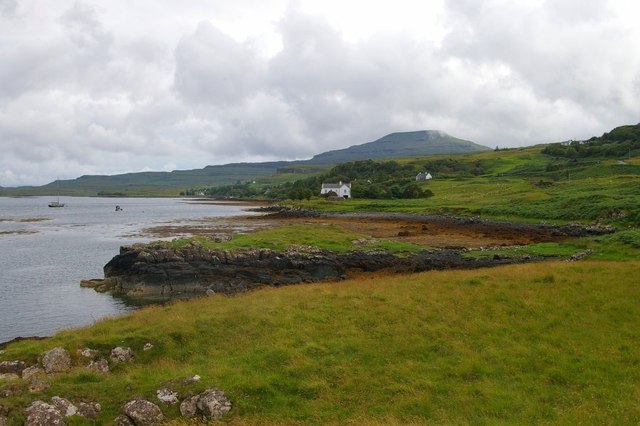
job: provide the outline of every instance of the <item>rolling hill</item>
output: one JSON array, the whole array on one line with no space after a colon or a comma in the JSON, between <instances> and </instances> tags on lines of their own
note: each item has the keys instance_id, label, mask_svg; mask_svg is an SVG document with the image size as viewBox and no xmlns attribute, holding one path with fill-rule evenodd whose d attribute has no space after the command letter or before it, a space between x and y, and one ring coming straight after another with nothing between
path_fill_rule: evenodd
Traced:
<instances>
[{"instance_id":1,"label":"rolling hill","mask_svg":"<svg viewBox=\"0 0 640 426\"><path fill-rule=\"evenodd\" d=\"M188 188L223 185L274 175L281 169L286 168L329 166L355 160L376 159L438 154L468 153L484 151L490 149L466 140L456 138L436 130L424 130L420 131L393 133L374 141L339 150L329 151L315 156L309 160L254 163L237 163L207 166L202 169L184 170L177 170L170 172L144 172L113 175L87 175L71 180L60 180L38 187L0 188L0 195L48 195L58 193L62 195L89 196L132 196L159 195L174 196Z\"/></svg>"},{"instance_id":2,"label":"rolling hill","mask_svg":"<svg viewBox=\"0 0 640 426\"><path fill-rule=\"evenodd\" d=\"M359 145L355 145L345 149L329 151L315 156L306 163L313 164L337 164L355 160L390 158L395 157L407 157L419 155L466 153L485 151L489 148L465 140L459 139L437 130L423 130L419 131L392 133L372 142Z\"/></svg>"}]
</instances>

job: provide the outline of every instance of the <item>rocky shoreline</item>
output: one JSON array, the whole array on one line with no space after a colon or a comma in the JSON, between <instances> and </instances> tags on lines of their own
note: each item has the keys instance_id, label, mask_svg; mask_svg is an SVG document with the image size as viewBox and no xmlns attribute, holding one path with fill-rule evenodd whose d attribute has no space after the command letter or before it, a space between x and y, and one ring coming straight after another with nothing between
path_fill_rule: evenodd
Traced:
<instances>
[{"instance_id":1,"label":"rocky shoreline","mask_svg":"<svg viewBox=\"0 0 640 426\"><path fill-rule=\"evenodd\" d=\"M250 290L264 286L277 286L345 279L366 272L386 271L396 273L407 273L434 270L464 268L469 269L514 263L542 260L537 257L476 259L463 257L461 250L450 250L424 251L410 256L398 256L391 253L379 251L358 251L339 253L308 246L296 246L282 252L266 249L216 250L207 249L195 241L179 249L173 248L168 241L121 247L120 253L104 266L105 279L100 280L87 280L80 284L86 287L93 287L98 291L123 296L176 296L192 294L218 293L229 294Z\"/></svg>"},{"instance_id":2,"label":"rocky shoreline","mask_svg":"<svg viewBox=\"0 0 640 426\"><path fill-rule=\"evenodd\" d=\"M120 247L119 253L104 266L104 279L84 280L80 285L118 296L139 297L160 296L165 298L184 297L216 293L231 294L250 290L265 286L278 286L325 281L337 281L371 272L404 273L450 269L471 269L517 263L540 261L543 257L527 256L508 258L497 255L480 258L465 257L466 247L445 247L427 250L412 255L397 255L386 251L362 250L338 253L309 246L295 246L283 251L264 249L240 249L232 250L208 249L195 240L178 249L165 240L151 243ZM608 227L573 225L521 224L480 219L388 213L323 213L296 208L277 206L257 208L267 219L334 217L355 221L378 220L422 223L423 230L427 225L472 230L479 235L517 235L527 241L553 241L570 237L611 233L614 229Z\"/></svg>"}]
</instances>

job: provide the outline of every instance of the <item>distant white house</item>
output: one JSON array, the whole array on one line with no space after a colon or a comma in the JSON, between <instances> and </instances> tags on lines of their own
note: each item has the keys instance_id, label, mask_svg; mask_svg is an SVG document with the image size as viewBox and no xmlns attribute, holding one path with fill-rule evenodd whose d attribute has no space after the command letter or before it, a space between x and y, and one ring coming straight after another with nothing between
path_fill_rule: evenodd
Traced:
<instances>
[{"instance_id":1,"label":"distant white house","mask_svg":"<svg viewBox=\"0 0 640 426\"><path fill-rule=\"evenodd\" d=\"M417 174L415 178L416 181L423 181L427 180L432 179L432 175L428 172L421 172Z\"/></svg>"},{"instance_id":2,"label":"distant white house","mask_svg":"<svg viewBox=\"0 0 640 426\"><path fill-rule=\"evenodd\" d=\"M344 183L341 181L338 183L323 183L321 190L321 196L330 192L334 192L337 196L345 198L351 198L351 183Z\"/></svg>"}]
</instances>

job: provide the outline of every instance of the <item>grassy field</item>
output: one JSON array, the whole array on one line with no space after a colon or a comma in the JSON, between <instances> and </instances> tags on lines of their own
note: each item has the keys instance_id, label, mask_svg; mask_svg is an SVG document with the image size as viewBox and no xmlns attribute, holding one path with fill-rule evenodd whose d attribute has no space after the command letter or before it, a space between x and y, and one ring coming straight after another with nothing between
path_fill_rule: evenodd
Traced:
<instances>
[{"instance_id":1,"label":"grassy field","mask_svg":"<svg viewBox=\"0 0 640 426\"><path fill-rule=\"evenodd\" d=\"M74 352L85 345L107 354L111 347L128 344L137 351L135 363L115 367L110 375L97 375L81 368L51 378L52 388L41 394L23 394L1 401L9 409L26 405L29 401L59 395L75 400L94 399L104 406L99 422L107 425L131 396L142 396L155 400L155 390L195 373L203 378L193 391L212 386L225 390L235 404L229 419L232 424L413 424L434 423L457 424L638 424L640 420L640 288L636 280L640 262L589 261L518 265L471 271L430 272L403 276L381 276L341 282L270 289L229 297L217 296L145 309L119 318L100 321L91 327L63 332L48 340L12 344L1 359L23 359L35 363L39 354L59 344ZM169 417L177 416L176 406L162 408ZM141 351L146 341L155 344L151 351Z\"/></svg>"},{"instance_id":2,"label":"grassy field","mask_svg":"<svg viewBox=\"0 0 640 426\"><path fill-rule=\"evenodd\" d=\"M337 202L316 198L298 203L309 208L333 211L395 211L419 213L441 213L463 215L478 215L489 218L524 221L566 222L570 221L611 223L621 225L640 226L640 158L626 159L624 166L613 160L583 160L575 163L541 154L540 146L502 151L494 151L471 155L450 156L455 160L463 162L481 162L484 173L478 176L434 175L434 179L422 183L425 189L430 189L435 195L428 199L376 200L354 199ZM406 159L407 163L419 164L426 159Z\"/></svg>"}]
</instances>

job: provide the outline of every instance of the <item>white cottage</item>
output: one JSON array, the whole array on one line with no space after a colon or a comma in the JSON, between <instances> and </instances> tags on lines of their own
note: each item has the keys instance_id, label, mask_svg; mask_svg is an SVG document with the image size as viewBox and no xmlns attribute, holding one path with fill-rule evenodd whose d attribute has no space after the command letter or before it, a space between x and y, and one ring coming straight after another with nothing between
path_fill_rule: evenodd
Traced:
<instances>
[{"instance_id":1,"label":"white cottage","mask_svg":"<svg viewBox=\"0 0 640 426\"><path fill-rule=\"evenodd\" d=\"M432 175L428 172L424 171L426 172L421 172L416 175L415 180L418 181L423 181L427 180L432 179Z\"/></svg>"},{"instance_id":2,"label":"white cottage","mask_svg":"<svg viewBox=\"0 0 640 426\"><path fill-rule=\"evenodd\" d=\"M344 183L341 181L338 183L323 183L321 190L321 196L330 192L334 192L337 196L345 198L351 198L351 183Z\"/></svg>"}]
</instances>

